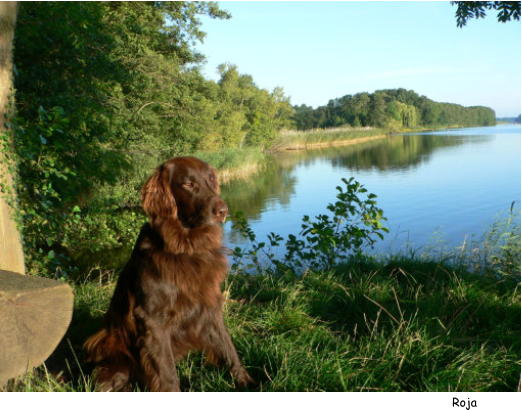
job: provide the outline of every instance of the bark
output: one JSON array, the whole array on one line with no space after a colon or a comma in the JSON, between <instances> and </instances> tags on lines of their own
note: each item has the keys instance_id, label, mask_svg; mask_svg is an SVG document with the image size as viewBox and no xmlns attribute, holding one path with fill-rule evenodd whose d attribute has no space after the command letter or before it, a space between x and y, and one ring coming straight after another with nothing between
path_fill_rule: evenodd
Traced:
<instances>
[{"instance_id":1,"label":"bark","mask_svg":"<svg viewBox=\"0 0 522 410\"><path fill-rule=\"evenodd\" d=\"M11 164L8 154L13 152L13 142L6 125L6 116L13 108L13 65L12 60L14 32L19 2L0 2L0 135L9 137L0 146L0 183L8 187L7 194L0 193L0 385L10 378L20 375L38 365L48 358L64 335L71 320L73 308L73 290L66 284L56 281L39 277L24 276L25 270L22 241L13 216L16 205L16 191L13 181L13 175L9 169Z\"/></svg>"},{"instance_id":2,"label":"bark","mask_svg":"<svg viewBox=\"0 0 522 410\"><path fill-rule=\"evenodd\" d=\"M7 155L0 150L0 181L10 189L4 194L0 193L0 269L21 273L25 273L23 250L21 237L14 220L14 209L16 198L13 177L9 171L9 164ZM6 116L12 108L10 97L13 91L12 74L13 70L12 59L12 47L18 6L18 2L9 2L1 1L0 6L0 133L5 135L7 131L6 122ZM12 149L10 140L5 144L0 144L6 149ZM11 207L8 202L12 203Z\"/></svg>"}]
</instances>

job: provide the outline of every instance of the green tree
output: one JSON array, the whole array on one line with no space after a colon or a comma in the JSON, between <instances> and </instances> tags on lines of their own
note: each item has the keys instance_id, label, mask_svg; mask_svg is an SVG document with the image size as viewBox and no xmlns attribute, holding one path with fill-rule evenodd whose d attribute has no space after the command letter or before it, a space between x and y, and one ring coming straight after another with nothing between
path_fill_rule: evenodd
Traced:
<instances>
[{"instance_id":1,"label":"green tree","mask_svg":"<svg viewBox=\"0 0 522 410\"><path fill-rule=\"evenodd\" d=\"M435 102L424 96L420 96L411 90L399 89L393 90L379 90L372 94L366 93L360 93L353 96L349 95L329 101L328 105L314 109L304 106L294 108L295 112L294 116L296 125L300 129L308 129L320 127L329 127L347 124L354 126L372 126L384 128L389 132L399 132L403 128L410 128L418 125L431 126L448 126L453 125L470 126L495 125L494 111L486 107L464 107L457 104L447 104Z\"/></svg>"},{"instance_id":2,"label":"green tree","mask_svg":"<svg viewBox=\"0 0 522 410\"><path fill-rule=\"evenodd\" d=\"M386 98L386 93L377 91L371 97L370 111L369 115L370 117L371 125L379 127L384 127L387 121L386 109L387 105Z\"/></svg>"},{"instance_id":3,"label":"green tree","mask_svg":"<svg viewBox=\"0 0 522 410\"><path fill-rule=\"evenodd\" d=\"M222 79L218 82L220 89L219 107L217 115L221 144L228 146L241 146L245 145L268 146L275 138L279 130L291 124L291 117L293 113L288 97L285 96L282 88L278 87L271 93L256 86L251 75L239 74L237 66L229 64L223 64L218 67Z\"/></svg>"},{"instance_id":4,"label":"green tree","mask_svg":"<svg viewBox=\"0 0 522 410\"><path fill-rule=\"evenodd\" d=\"M229 64L221 64L218 68L221 77L218 83L219 87L219 103L216 118L218 125L217 144L214 148L221 146L240 146L248 130L246 114L247 108L245 104L252 90L245 89L249 82L244 79L240 83L240 77L237 66Z\"/></svg>"},{"instance_id":5,"label":"green tree","mask_svg":"<svg viewBox=\"0 0 522 410\"><path fill-rule=\"evenodd\" d=\"M369 115L370 109L371 98L369 93L364 92L358 94L354 96L353 101L354 111L353 109L354 114L358 117L362 125L362 126L366 126L370 125Z\"/></svg>"},{"instance_id":6,"label":"green tree","mask_svg":"<svg viewBox=\"0 0 522 410\"><path fill-rule=\"evenodd\" d=\"M203 14L216 18L230 17L213 3L197 2L25 2L21 4L15 40L17 118L11 119L15 132L15 142L20 180L18 189L23 212L23 232L30 261L36 262L47 257L49 269L56 263L62 248L70 248L74 235L81 235L86 215L80 210L97 206L111 210L112 203L100 199L97 194L104 185L122 186L123 171L136 168L128 149L149 149L179 151L198 143L190 138L200 130L208 129L208 118L215 117L208 100L215 90L196 70L203 57L194 50L194 44L203 39L198 16ZM194 119L203 113L207 119L199 124ZM106 191L113 197L118 193L118 189Z\"/></svg>"},{"instance_id":7,"label":"green tree","mask_svg":"<svg viewBox=\"0 0 522 410\"><path fill-rule=\"evenodd\" d=\"M303 103L302 105L293 107L293 119L295 126L298 130L307 130L311 129L315 127L314 116L313 117L314 111L313 107L307 106Z\"/></svg>"}]
</instances>

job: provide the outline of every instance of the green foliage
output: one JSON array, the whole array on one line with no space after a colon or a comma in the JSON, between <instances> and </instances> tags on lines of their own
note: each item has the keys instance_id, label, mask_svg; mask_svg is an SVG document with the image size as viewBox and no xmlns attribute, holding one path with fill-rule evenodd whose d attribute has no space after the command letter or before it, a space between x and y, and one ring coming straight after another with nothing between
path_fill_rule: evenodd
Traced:
<instances>
[{"instance_id":1,"label":"green foliage","mask_svg":"<svg viewBox=\"0 0 522 410\"><path fill-rule=\"evenodd\" d=\"M496 10L500 11L497 15L498 22L504 23L512 20L520 20L520 15L521 3L517 1L452 1L450 5L457 6L457 9L455 14L457 21L457 26L461 28L465 26L468 20L474 18L478 19L486 16L486 10Z\"/></svg>"},{"instance_id":2,"label":"green foliage","mask_svg":"<svg viewBox=\"0 0 522 410\"><path fill-rule=\"evenodd\" d=\"M354 127L363 126L381 127L389 132L398 132L402 129L418 126L440 127L445 126L458 126L465 127L494 125L496 121L494 111L486 107L464 107L457 104L439 103L432 101L425 97L404 89L380 90L372 94L360 93L353 96L349 95L332 100L325 106L319 107L315 110L307 106L294 107L294 120L297 128L301 130L349 125Z\"/></svg>"},{"instance_id":3,"label":"green foliage","mask_svg":"<svg viewBox=\"0 0 522 410\"><path fill-rule=\"evenodd\" d=\"M377 207L376 195L368 193L367 189L352 178L348 180L342 178L345 188L338 186L337 201L333 204L329 204L327 208L333 216L320 215L313 220L304 215L301 234L306 241L299 240L294 236L290 236L286 245L287 251L285 258L288 262L292 261L300 266L303 261L310 261L310 267L314 269L329 269L340 261L346 259L350 254L360 255L365 248L372 248L377 239L383 239L382 232L388 232L387 228L382 225L382 221L387 221L383 216L383 211Z\"/></svg>"},{"instance_id":4,"label":"green foliage","mask_svg":"<svg viewBox=\"0 0 522 410\"><path fill-rule=\"evenodd\" d=\"M290 125L290 119L292 112L288 97L285 96L281 88L277 88L271 93L256 86L251 76L238 73L237 66L226 64L218 66L221 77L218 83L219 87L219 103L216 115L218 127L214 136L215 139L213 143L230 147L257 146L266 148L271 146L279 130Z\"/></svg>"},{"instance_id":5,"label":"green foliage","mask_svg":"<svg viewBox=\"0 0 522 410\"><path fill-rule=\"evenodd\" d=\"M15 61L16 117L11 119L14 136L14 155L19 182L17 187L22 215L20 219L29 271L49 276L65 274L68 255L83 247L94 248L105 245L115 245L127 240L126 231L136 226L130 221L124 222L116 208L136 205L141 185L151 170L167 157L204 148L238 147L247 134L257 144L267 144L286 122L277 115L290 115L291 108L280 89L270 93L257 87L249 76L239 75L235 69L224 75L235 75L237 81L217 83L205 79L198 70L203 58L193 47L204 38L199 17L230 18L229 14L219 9L216 3L202 2L62 2L35 3L21 3L15 38Z\"/></svg>"},{"instance_id":6,"label":"green foliage","mask_svg":"<svg viewBox=\"0 0 522 410\"><path fill-rule=\"evenodd\" d=\"M234 251L234 264L233 269L237 269L244 263L244 259L248 258L252 261L246 266L247 270L254 268L259 273L267 268L263 262L268 259L277 273L290 270L295 273L307 271L307 269L326 270L354 255L360 255L368 247L372 248L377 239L383 239L383 233L389 230L381 224L387 219L383 216L383 211L377 207L376 195L368 193L367 189L352 178L348 180L342 178L345 188L337 186L338 194L336 203L326 206L332 215L317 215L313 221L307 214L302 219L302 230L299 237L290 233L285 244L286 253L283 260L278 259L274 252L274 248L278 247L283 241L282 237L274 233L268 235L269 246L264 242L257 242L255 234L240 213L236 217L236 227L252 244L252 248L245 252L238 246Z\"/></svg>"},{"instance_id":7,"label":"green foliage","mask_svg":"<svg viewBox=\"0 0 522 410\"><path fill-rule=\"evenodd\" d=\"M106 247L118 246L126 240L132 240L139 229L138 221L143 222L143 218L126 218L116 212L118 205L118 194L114 192L103 198L96 197L92 192L103 182L101 178L96 179L96 172L102 172L114 164L107 155L102 169L89 171L100 158L86 157L93 162L78 162L65 130L71 125L60 106L48 111L40 107L37 119L31 123L19 117L11 119L10 126L14 135L14 171L19 176L14 180L20 205L17 220L23 238L27 271L32 274L66 279L75 276L79 272L72 260L72 255L79 250L87 247L93 251Z\"/></svg>"},{"instance_id":8,"label":"green foliage","mask_svg":"<svg viewBox=\"0 0 522 410\"><path fill-rule=\"evenodd\" d=\"M57 107L62 107L69 124L64 133L75 163L86 162L95 178L111 177L113 185L124 165L112 163L110 173L103 168L106 156L125 158L124 150L147 150L167 147L174 152L194 148L209 129L208 119L214 117L214 111L210 108L214 83L204 80L197 68L203 57L193 50L193 45L204 38L198 18L201 14L216 18L229 18L228 14L220 10L215 3L199 2L51 2L49 3L22 3L15 38L15 63L18 71L15 79L17 110L19 116L30 122L36 118L39 106L47 110Z\"/></svg>"},{"instance_id":9,"label":"green foliage","mask_svg":"<svg viewBox=\"0 0 522 410\"><path fill-rule=\"evenodd\" d=\"M80 209L77 205L72 207L68 203L74 195L73 192L77 187L74 181L76 174L75 169L61 163L59 148L64 149L60 142L62 136L69 122L63 115L63 110L56 108L49 112L40 107L37 120L31 125L22 120L11 124L14 134L14 144L17 156L17 167L19 174L17 181L18 198L22 205L19 216L26 252L26 264L29 272L35 273L43 266L62 277L64 257L54 246L64 242L64 232L78 221Z\"/></svg>"}]
</instances>

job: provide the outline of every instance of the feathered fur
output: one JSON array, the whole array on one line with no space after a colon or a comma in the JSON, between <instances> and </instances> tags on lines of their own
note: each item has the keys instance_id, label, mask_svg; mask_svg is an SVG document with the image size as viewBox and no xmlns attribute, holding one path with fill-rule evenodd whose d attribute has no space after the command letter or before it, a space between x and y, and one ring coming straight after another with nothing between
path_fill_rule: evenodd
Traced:
<instances>
[{"instance_id":1,"label":"feathered fur","mask_svg":"<svg viewBox=\"0 0 522 410\"><path fill-rule=\"evenodd\" d=\"M153 391L179 391L180 387L175 364L191 350L203 350L210 361L221 362L230 367L232 374L241 386L253 382L241 363L224 323L222 313L223 298L220 287L228 271L226 251L221 242L222 236L220 222L224 222L227 211L226 205L219 197L219 186L215 171L207 164L193 157L180 157L168 161L159 167L143 187L141 200L150 221L142 227L129 261L120 275L101 329L87 340L84 346L88 360L97 365L93 376L102 391L129 391L133 381Z\"/></svg>"}]
</instances>

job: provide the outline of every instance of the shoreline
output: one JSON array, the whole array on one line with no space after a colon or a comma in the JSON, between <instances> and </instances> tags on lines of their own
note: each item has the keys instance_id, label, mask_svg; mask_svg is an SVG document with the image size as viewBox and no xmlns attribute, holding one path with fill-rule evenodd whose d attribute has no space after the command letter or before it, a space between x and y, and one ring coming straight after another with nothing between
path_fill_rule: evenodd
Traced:
<instances>
[{"instance_id":1,"label":"shoreline","mask_svg":"<svg viewBox=\"0 0 522 410\"><path fill-rule=\"evenodd\" d=\"M239 155L242 159L235 163L235 166L230 167L228 162L224 168L216 167L221 183L227 184L237 180L246 180L263 171L265 159L272 153L283 152L302 151L318 149L329 147L354 145L364 143L369 141L383 139L387 137L383 130L377 128L375 129L331 129L321 130L299 131L291 130L280 134L278 140L273 146L263 150L259 148L258 154L253 157L250 154L243 158L243 153L240 151ZM205 160L210 163L214 163L213 154L217 157L221 156L219 152L207 153ZM236 150L229 150L230 153Z\"/></svg>"},{"instance_id":2,"label":"shoreline","mask_svg":"<svg viewBox=\"0 0 522 410\"><path fill-rule=\"evenodd\" d=\"M273 146L263 150L259 147L259 152L254 159L248 155L243 159L238 161L234 166L223 168L216 167L220 178L221 182L226 184L238 180L244 180L250 178L263 170L263 163L267 156L272 153L276 153L311 150L329 147L354 145L376 140L384 139L392 135L399 135L421 133L439 131L447 129L463 128L457 125L436 128L438 127L430 127L414 129L404 129L400 132L395 134L386 134L383 129L375 128L375 132L372 136L372 129L344 129L340 128L334 129L299 131L293 130L280 133L278 140ZM219 156L219 151L214 153L208 153L206 160L211 163L213 162L212 154ZM360 133L371 134L369 135L353 135ZM241 152L240 157L244 156ZM229 149L231 152L235 149Z\"/></svg>"},{"instance_id":3,"label":"shoreline","mask_svg":"<svg viewBox=\"0 0 522 410\"><path fill-rule=\"evenodd\" d=\"M285 151L304 150L321 148L326 147L348 145L353 145L373 140L386 138L389 135L383 134L378 135L351 139L344 139L334 140L322 142L312 142L310 143L304 142L304 146L302 143L293 144L276 148L269 151Z\"/></svg>"}]
</instances>

